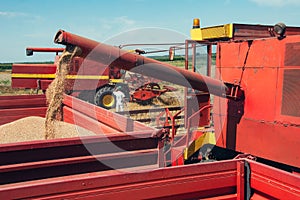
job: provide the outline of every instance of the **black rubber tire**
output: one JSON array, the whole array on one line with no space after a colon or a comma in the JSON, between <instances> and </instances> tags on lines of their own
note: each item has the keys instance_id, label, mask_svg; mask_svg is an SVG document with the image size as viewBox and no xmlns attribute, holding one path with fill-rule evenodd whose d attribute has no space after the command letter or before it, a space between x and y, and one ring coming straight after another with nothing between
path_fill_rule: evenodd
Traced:
<instances>
[{"instance_id":1,"label":"black rubber tire","mask_svg":"<svg viewBox=\"0 0 300 200\"><path fill-rule=\"evenodd\" d=\"M108 109L114 108L116 104L116 100L114 95L113 94L113 90L114 88L110 86L106 86L101 88L96 92L94 99L94 104L103 108ZM113 99L113 103L108 105L108 104L104 102L104 98L108 96L107 95L111 96Z\"/></svg>"}]
</instances>

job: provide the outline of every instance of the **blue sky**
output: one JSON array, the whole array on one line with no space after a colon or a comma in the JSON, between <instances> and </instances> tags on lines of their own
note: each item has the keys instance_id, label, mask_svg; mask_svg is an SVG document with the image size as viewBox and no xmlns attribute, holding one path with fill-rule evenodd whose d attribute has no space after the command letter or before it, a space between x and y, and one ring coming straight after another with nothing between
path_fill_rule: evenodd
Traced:
<instances>
[{"instance_id":1,"label":"blue sky","mask_svg":"<svg viewBox=\"0 0 300 200\"><path fill-rule=\"evenodd\" d=\"M6 1L2 0L0 8L0 42L1 46L0 51L0 62L12 62L53 60L53 54L35 55L32 57L25 57L25 48L29 46L46 47L61 47L53 43L54 36L59 29L62 29L101 42L107 40L109 44L109 39L124 32L147 27L151 27L175 31L187 37L189 36L189 31L192 25L193 18L201 18L201 27L230 23L270 24L272 25L278 22L283 22L289 26L300 26L300 0L184 0L112 0L108 1L94 0L78 1L80 0L43 0L14 0ZM139 41L151 42L149 37L146 33L145 36L140 35ZM132 41L123 41L124 44Z\"/></svg>"}]
</instances>

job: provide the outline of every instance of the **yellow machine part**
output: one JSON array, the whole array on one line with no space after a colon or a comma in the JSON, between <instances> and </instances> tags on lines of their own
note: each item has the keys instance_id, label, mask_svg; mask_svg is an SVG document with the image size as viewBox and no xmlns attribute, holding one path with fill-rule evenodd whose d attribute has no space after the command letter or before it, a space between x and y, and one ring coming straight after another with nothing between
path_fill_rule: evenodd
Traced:
<instances>
[{"instance_id":1,"label":"yellow machine part","mask_svg":"<svg viewBox=\"0 0 300 200\"><path fill-rule=\"evenodd\" d=\"M218 39L227 38L233 38L233 24L225 24L223 25L216 26L201 28L195 28L191 29L190 33L191 35L191 39L194 40L200 41L203 40Z\"/></svg>"},{"instance_id":2,"label":"yellow machine part","mask_svg":"<svg viewBox=\"0 0 300 200\"><path fill-rule=\"evenodd\" d=\"M81 79L98 80L108 80L108 78L111 83L120 83L125 81L122 79L109 79L109 76L93 75L67 75L66 78L69 79ZM53 79L57 76L54 74L24 74L14 73L10 75L12 76L10 77L15 78L26 78L47 79Z\"/></svg>"},{"instance_id":3,"label":"yellow machine part","mask_svg":"<svg viewBox=\"0 0 300 200\"><path fill-rule=\"evenodd\" d=\"M103 96L102 100L102 104L106 107L112 107L114 105L115 101L115 99L113 95L111 94L107 94Z\"/></svg>"},{"instance_id":4,"label":"yellow machine part","mask_svg":"<svg viewBox=\"0 0 300 200\"><path fill-rule=\"evenodd\" d=\"M198 138L191 143L188 147L184 149L184 160L186 160L202 147L203 145L207 144L211 144L215 145L216 144L215 133L211 131L210 132L206 132Z\"/></svg>"}]
</instances>

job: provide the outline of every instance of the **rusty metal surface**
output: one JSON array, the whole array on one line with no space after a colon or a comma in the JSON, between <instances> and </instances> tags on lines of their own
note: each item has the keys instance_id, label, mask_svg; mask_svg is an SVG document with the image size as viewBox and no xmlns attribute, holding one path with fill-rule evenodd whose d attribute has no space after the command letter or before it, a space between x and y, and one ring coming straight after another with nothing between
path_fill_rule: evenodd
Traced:
<instances>
[{"instance_id":1,"label":"rusty metal surface","mask_svg":"<svg viewBox=\"0 0 300 200\"><path fill-rule=\"evenodd\" d=\"M251 25L249 24L240 24L234 23L233 26L233 38L234 40L249 39L266 38L271 37L275 37L274 30L274 26L272 25L261 25L255 24ZM287 27L286 30L286 35L299 35L300 33L300 28L298 27Z\"/></svg>"}]
</instances>

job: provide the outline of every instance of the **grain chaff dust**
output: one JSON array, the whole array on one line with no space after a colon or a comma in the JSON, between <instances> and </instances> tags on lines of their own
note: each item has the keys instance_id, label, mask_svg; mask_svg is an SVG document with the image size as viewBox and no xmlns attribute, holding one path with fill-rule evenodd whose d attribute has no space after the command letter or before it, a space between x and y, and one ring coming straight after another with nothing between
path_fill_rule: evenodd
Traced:
<instances>
[{"instance_id":1,"label":"grain chaff dust","mask_svg":"<svg viewBox=\"0 0 300 200\"><path fill-rule=\"evenodd\" d=\"M52 81L48 88L46 92L46 97L48 104L47 113L46 111L45 130L45 139L51 139L55 138L55 124L57 120L61 119L61 107L63 99L63 95L67 86L67 83L66 78L69 71L69 69L70 63L72 59L80 50L78 47L75 47L72 52L66 51L63 52L58 62L55 79Z\"/></svg>"}]
</instances>

